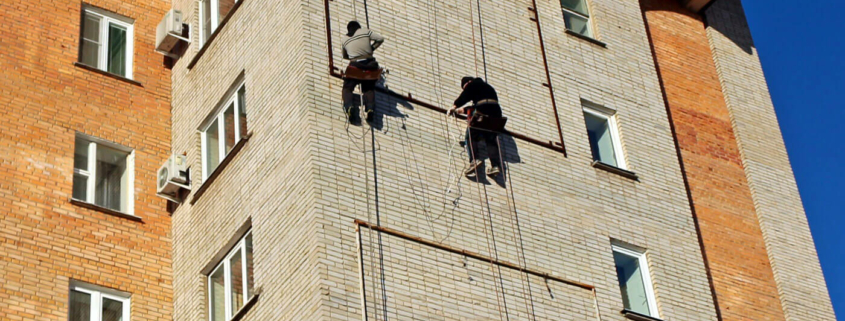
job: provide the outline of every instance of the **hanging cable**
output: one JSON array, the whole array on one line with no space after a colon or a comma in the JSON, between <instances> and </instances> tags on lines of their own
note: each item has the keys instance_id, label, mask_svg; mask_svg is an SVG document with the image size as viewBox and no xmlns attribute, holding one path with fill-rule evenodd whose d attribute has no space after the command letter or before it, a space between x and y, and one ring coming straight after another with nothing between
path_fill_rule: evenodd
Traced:
<instances>
[{"instance_id":1,"label":"hanging cable","mask_svg":"<svg viewBox=\"0 0 845 321\"><path fill-rule=\"evenodd\" d=\"M486 185L484 188L484 199L480 198L482 194L480 184L476 184L481 212L483 220L484 231L488 252L490 255L490 268L494 279L498 278L496 271L496 267L493 260L497 258L497 253L495 253L490 241L490 235L493 234L492 216L490 216L490 225L491 230L489 235L487 231L487 217L484 213L485 201L487 202L487 212L490 213L489 200L486 190ZM471 129L467 127L468 132L467 137L467 143L469 146L469 152L473 161L476 161L476 153L474 149ZM500 320L504 320L507 314L502 312L502 305L498 305L500 296L499 290L499 286L495 280L493 285L496 293L497 303L497 308L500 316ZM476 180L480 179L478 170L478 166L475 166L474 171ZM504 293L501 294L503 304L507 310L506 301L504 297ZM504 292L504 287L501 291Z\"/></svg>"},{"instance_id":2,"label":"hanging cable","mask_svg":"<svg viewBox=\"0 0 845 321\"><path fill-rule=\"evenodd\" d=\"M508 154L504 151L504 145L501 144L500 136L496 136L498 146L499 158L502 163L502 169L503 179L507 181L509 187L505 191L509 213L512 213L511 217L514 221L514 224L511 224L511 230L517 252L517 256L519 268L523 269L527 267L527 263L525 260L525 254L522 242L522 239L516 207L516 200L513 196L512 184L511 180L510 167L504 168L505 160L503 156ZM532 319L536 321L536 314L534 310L533 295L531 292L530 280L526 273L520 273L520 278L522 289L522 294L526 309L526 313L531 313ZM528 285L527 297L526 295L526 281ZM517 230L520 233L517 240ZM529 299L531 304L529 305Z\"/></svg>"},{"instance_id":3,"label":"hanging cable","mask_svg":"<svg viewBox=\"0 0 845 321\"><path fill-rule=\"evenodd\" d=\"M482 58L484 70L484 80L489 81L487 73L486 51L485 46L483 27L482 11L481 10L480 0L476 0L479 23L479 31L481 40Z\"/></svg>"}]
</instances>

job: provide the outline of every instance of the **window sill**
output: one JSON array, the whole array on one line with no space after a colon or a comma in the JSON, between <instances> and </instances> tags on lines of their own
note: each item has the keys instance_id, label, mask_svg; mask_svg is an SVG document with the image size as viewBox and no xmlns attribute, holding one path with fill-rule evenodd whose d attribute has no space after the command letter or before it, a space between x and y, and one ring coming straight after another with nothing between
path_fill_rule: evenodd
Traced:
<instances>
[{"instance_id":1,"label":"window sill","mask_svg":"<svg viewBox=\"0 0 845 321\"><path fill-rule=\"evenodd\" d=\"M94 204L79 200L71 198L70 203L77 206L92 210L101 212L110 215L138 222L143 223L143 219L137 216L130 214L125 213L107 208Z\"/></svg>"},{"instance_id":2,"label":"window sill","mask_svg":"<svg viewBox=\"0 0 845 321\"><path fill-rule=\"evenodd\" d=\"M601 169L633 180L639 181L638 176L636 173L599 161L593 161L591 165L595 168Z\"/></svg>"},{"instance_id":3,"label":"window sill","mask_svg":"<svg viewBox=\"0 0 845 321\"><path fill-rule=\"evenodd\" d=\"M257 288L252 296L236 314L234 314L230 321L237 321L241 320L252 307L256 304L262 288Z\"/></svg>"},{"instance_id":4,"label":"window sill","mask_svg":"<svg viewBox=\"0 0 845 321\"><path fill-rule=\"evenodd\" d=\"M626 317L626 318L637 321L663 321L663 320L653 317L635 312L630 310L625 309L620 312Z\"/></svg>"},{"instance_id":5,"label":"window sill","mask_svg":"<svg viewBox=\"0 0 845 321\"><path fill-rule=\"evenodd\" d=\"M248 0L240 0L235 2L234 6L230 10L229 12L218 25L214 32L211 34L200 49L189 62L186 69L190 70L196 65L198 61L209 47L214 40L225 26L230 19L237 10L241 6L243 2Z\"/></svg>"},{"instance_id":6,"label":"window sill","mask_svg":"<svg viewBox=\"0 0 845 321\"><path fill-rule=\"evenodd\" d=\"M143 87L141 83L135 80L105 71L99 69L79 62L74 62L74 66L103 75L119 80L138 86Z\"/></svg>"},{"instance_id":7,"label":"window sill","mask_svg":"<svg viewBox=\"0 0 845 321\"><path fill-rule=\"evenodd\" d=\"M603 42L587 36L585 36L567 29L565 32L568 34L591 43L602 47L605 48L607 47L607 44Z\"/></svg>"},{"instance_id":8,"label":"window sill","mask_svg":"<svg viewBox=\"0 0 845 321\"><path fill-rule=\"evenodd\" d=\"M194 205L227 166L235 157L240 151L249 139L250 139L254 133L250 132L240 140L232 149L229 153L224 159L210 175L205 180L202 184L193 195L190 201L190 205Z\"/></svg>"}]
</instances>

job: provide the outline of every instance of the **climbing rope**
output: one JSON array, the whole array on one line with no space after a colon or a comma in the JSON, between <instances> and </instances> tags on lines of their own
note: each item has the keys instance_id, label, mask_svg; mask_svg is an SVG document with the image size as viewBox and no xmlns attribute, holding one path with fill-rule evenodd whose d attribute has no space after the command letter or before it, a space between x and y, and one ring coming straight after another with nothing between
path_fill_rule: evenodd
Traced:
<instances>
[{"instance_id":1,"label":"climbing rope","mask_svg":"<svg viewBox=\"0 0 845 321\"><path fill-rule=\"evenodd\" d=\"M490 258L489 265L494 279L501 279L501 277L496 274L496 267L493 260L498 258L497 252L493 250L495 246L495 236L493 236L494 240L494 244L491 246L490 236L493 235L492 215L489 204L489 197L487 193L486 186L484 186L484 199L481 198L482 192L480 184L476 184L483 221L485 238ZM497 303L497 307L499 314L501 320L505 320L505 316L507 316L507 303L503 293L500 295L499 286L495 280L493 285L496 293ZM471 128L467 142L471 156L474 162L476 160L474 156L478 154L474 151L473 141L471 133ZM479 165L474 168L475 179L480 180L478 169ZM500 296L506 311L502 312L502 305L498 304ZM488 216L489 214L490 224L490 231L488 234L488 224L487 222ZM484 213L485 201L488 215L483 215ZM501 291L504 292L504 287Z\"/></svg>"},{"instance_id":2,"label":"climbing rope","mask_svg":"<svg viewBox=\"0 0 845 321\"><path fill-rule=\"evenodd\" d=\"M505 192L506 196L509 214L514 222L511 225L511 230L517 252L518 266L522 271L526 266L524 248L523 248L521 231L518 218L518 213L516 209L516 200L513 196L513 189L511 179L510 168L504 168L505 160L503 156L507 154L505 151L503 154L504 145L502 144L499 135L496 139L498 145L499 159L501 160L503 179L507 181L508 185ZM536 321L536 314L533 305L533 295L531 294L530 281L527 274L520 272L520 277L523 302L525 303L526 313L530 313L533 319ZM528 294L526 297L526 281L528 284ZM529 298L531 305L529 309ZM517 240L517 231L519 235Z\"/></svg>"}]
</instances>

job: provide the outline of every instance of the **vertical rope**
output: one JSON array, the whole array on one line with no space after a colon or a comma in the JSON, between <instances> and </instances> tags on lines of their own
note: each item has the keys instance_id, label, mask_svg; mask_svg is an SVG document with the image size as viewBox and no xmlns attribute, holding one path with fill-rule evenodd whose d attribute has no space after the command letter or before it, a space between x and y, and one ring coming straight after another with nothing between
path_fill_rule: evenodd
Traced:
<instances>
[{"instance_id":1,"label":"vertical rope","mask_svg":"<svg viewBox=\"0 0 845 321\"><path fill-rule=\"evenodd\" d=\"M487 73L486 51L485 47L483 27L482 11L481 10L480 0L476 0L477 4L477 8L479 23L479 30L481 42L482 56L484 71L484 77L485 81L489 81Z\"/></svg>"},{"instance_id":2,"label":"vertical rope","mask_svg":"<svg viewBox=\"0 0 845 321\"><path fill-rule=\"evenodd\" d=\"M518 214L516 207L516 201L513 195L513 190L511 181L510 168L504 169L505 164L503 155L507 154L503 152L504 146L501 142L497 134L497 141L499 154L499 158L502 163L502 173L507 181L509 188L505 189L509 212L512 214L511 218L514 222L511 226L511 231L514 239L514 243L517 249L518 263L520 270L528 266L525 260L525 254L522 242L521 230L519 225ZM531 293L530 282L528 275L524 273L520 273L520 278L522 289L522 293L526 309L526 313L531 313L532 319L536 321L536 312L534 311L533 294ZM528 294L526 297L526 281L528 284ZM517 240L517 231L519 231L519 237ZM529 309L529 299L531 304ZM522 278L524 274L525 279Z\"/></svg>"},{"instance_id":3,"label":"vertical rope","mask_svg":"<svg viewBox=\"0 0 845 321\"><path fill-rule=\"evenodd\" d=\"M475 35L475 31L474 14L472 11L472 2L471 0L469 2L470 6L470 10L471 30L472 34L473 50L474 54L475 72L475 76L479 75L478 58L476 39Z\"/></svg>"},{"instance_id":4,"label":"vertical rope","mask_svg":"<svg viewBox=\"0 0 845 321\"><path fill-rule=\"evenodd\" d=\"M499 311L500 320L504 320L506 315L502 312L502 307L499 303L500 294L499 291L499 286L495 280L497 278L496 267L493 260L497 255L494 251L490 241L490 234L492 234L492 216L490 216L490 226L491 230L489 235L487 231L487 217L484 213L484 204L485 200L482 200L481 195L482 193L478 183L476 184L483 221L485 238L489 254L491 258L489 262L494 281L493 285L496 293L497 305L498 313ZM468 131L468 137L467 144L469 144L470 154L471 159L475 162L476 160L476 154L474 150L471 128L467 127ZM484 196L487 201L488 214L490 212L489 201L486 190L486 185L484 188ZM478 165L474 169L476 180L479 180ZM506 306L504 295L502 293L502 301ZM502 290L504 293L504 288Z\"/></svg>"}]
</instances>

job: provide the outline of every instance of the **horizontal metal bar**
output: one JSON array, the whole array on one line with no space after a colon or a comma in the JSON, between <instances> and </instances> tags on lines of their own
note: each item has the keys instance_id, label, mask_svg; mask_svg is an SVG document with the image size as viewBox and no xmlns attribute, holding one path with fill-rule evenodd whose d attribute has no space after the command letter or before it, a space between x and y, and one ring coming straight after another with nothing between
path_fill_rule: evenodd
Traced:
<instances>
[{"instance_id":1,"label":"horizontal metal bar","mask_svg":"<svg viewBox=\"0 0 845 321\"><path fill-rule=\"evenodd\" d=\"M594 290L594 286L553 276L547 273L528 268L524 268L510 262L497 260L491 257L481 254L461 249L433 241L426 240L406 233L385 227L375 226L365 221L355 219L356 226L362 226L375 231L381 232L442 250L476 259L481 261L490 262L498 266L507 268L519 271L546 279L555 281L589 290Z\"/></svg>"},{"instance_id":2,"label":"horizontal metal bar","mask_svg":"<svg viewBox=\"0 0 845 321\"><path fill-rule=\"evenodd\" d=\"M382 87L376 87L376 90L396 98L401 99L426 108L432 110L445 114L449 111L448 110L431 104L415 98L409 94L407 95L403 95ZM544 142L519 133L514 132L507 130L503 130L502 133L524 141L538 145L565 154L565 149L557 145L561 144L550 141ZM331 75L337 78L343 79L343 74L335 70L335 67L331 67ZM461 115L461 119L466 117Z\"/></svg>"}]
</instances>

